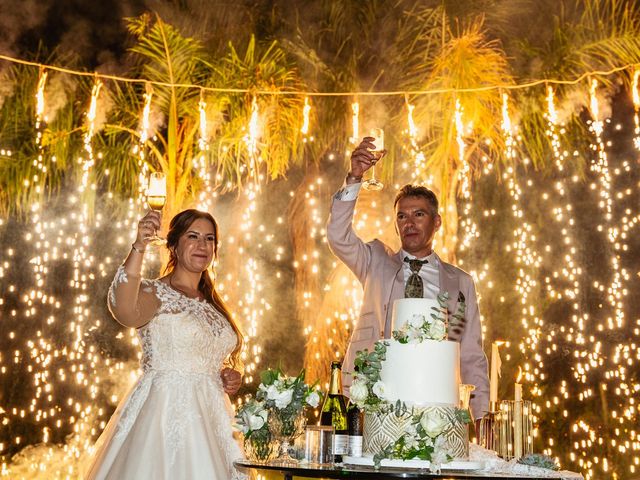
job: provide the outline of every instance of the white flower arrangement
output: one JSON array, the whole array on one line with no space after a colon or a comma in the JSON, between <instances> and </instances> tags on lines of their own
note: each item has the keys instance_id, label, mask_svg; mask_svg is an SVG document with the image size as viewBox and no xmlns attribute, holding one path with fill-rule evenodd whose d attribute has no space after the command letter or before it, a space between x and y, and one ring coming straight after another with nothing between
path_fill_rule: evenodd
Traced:
<instances>
[{"instance_id":1,"label":"white flower arrangement","mask_svg":"<svg viewBox=\"0 0 640 480\"><path fill-rule=\"evenodd\" d=\"M265 408L271 412L279 415L284 419L291 419L302 413L307 406L315 408L319 405L320 397L314 385L310 386L304 383L305 375L304 369L295 377L285 375L278 369L268 369L261 374L261 383L256 394L256 398L264 403Z\"/></svg>"},{"instance_id":2,"label":"white flower arrangement","mask_svg":"<svg viewBox=\"0 0 640 480\"><path fill-rule=\"evenodd\" d=\"M256 440L259 437L264 440L268 440L270 437L267 425L268 415L268 411L265 407L264 402L261 402L251 397L247 402L242 405L235 416L235 428L241 432L245 438L249 438L253 436Z\"/></svg>"},{"instance_id":3,"label":"white flower arrangement","mask_svg":"<svg viewBox=\"0 0 640 480\"><path fill-rule=\"evenodd\" d=\"M448 292L445 292L437 297L439 307L432 307L433 312L422 314L414 314L400 329L393 332L393 336L396 341L405 344L409 343L414 344L421 343L426 340L430 340L441 341L447 339L448 329L448 315L447 304L449 297ZM452 316L452 320L459 321L464 317L465 306L464 302L459 302L458 312Z\"/></svg>"}]
</instances>

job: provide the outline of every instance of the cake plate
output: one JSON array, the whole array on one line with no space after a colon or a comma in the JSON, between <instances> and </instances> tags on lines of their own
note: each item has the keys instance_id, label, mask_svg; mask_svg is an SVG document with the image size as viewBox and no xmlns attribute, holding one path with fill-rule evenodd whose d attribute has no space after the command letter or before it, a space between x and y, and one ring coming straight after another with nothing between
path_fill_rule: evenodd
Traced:
<instances>
[{"instance_id":1,"label":"cake plate","mask_svg":"<svg viewBox=\"0 0 640 480\"><path fill-rule=\"evenodd\" d=\"M384 467L397 468L420 469L430 469L430 462L425 460L411 459L412 460L390 459L383 459L380 466ZM441 464L441 471L467 471L480 470L484 468L484 463L479 461L461 460L454 460L450 462ZM360 457L343 456L343 464L362 466L374 466L373 457L364 456Z\"/></svg>"}]
</instances>

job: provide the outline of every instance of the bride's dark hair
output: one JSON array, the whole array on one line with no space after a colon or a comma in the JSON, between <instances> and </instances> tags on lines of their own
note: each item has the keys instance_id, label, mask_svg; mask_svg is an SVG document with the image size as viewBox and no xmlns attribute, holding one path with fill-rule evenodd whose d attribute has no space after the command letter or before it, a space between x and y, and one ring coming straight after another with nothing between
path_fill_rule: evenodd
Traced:
<instances>
[{"instance_id":1,"label":"bride's dark hair","mask_svg":"<svg viewBox=\"0 0 640 480\"><path fill-rule=\"evenodd\" d=\"M187 209L174 216L170 223L169 230L167 234L167 247L169 251L170 257L166 267L164 268L165 273L170 273L175 269L177 262L175 251L180 238L190 227L195 220L200 219L208 220L213 226L215 239L214 244L214 258L217 258L219 240L217 223L211 214L194 209ZM237 342L235 347L231 354L231 365L234 367L241 365L240 355L243 344L243 336L239 328L235 322L228 308L216 290L214 280L207 268L202 273L198 286L198 290L203 294L207 302L213 305L229 322L236 334L237 338Z\"/></svg>"}]
</instances>

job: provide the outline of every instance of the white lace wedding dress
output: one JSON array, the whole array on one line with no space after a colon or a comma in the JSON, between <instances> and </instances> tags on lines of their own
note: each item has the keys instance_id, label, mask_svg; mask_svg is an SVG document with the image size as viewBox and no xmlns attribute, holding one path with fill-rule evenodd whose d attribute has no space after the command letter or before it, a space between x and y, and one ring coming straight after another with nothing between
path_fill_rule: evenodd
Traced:
<instances>
[{"instance_id":1,"label":"white lace wedding dress","mask_svg":"<svg viewBox=\"0 0 640 480\"><path fill-rule=\"evenodd\" d=\"M236 335L229 323L208 303L184 296L158 280L143 280L140 289L148 293L154 292L161 304L157 314L138 333L142 347L142 376L118 407L96 444L95 451L86 478L90 479L221 480L245 478L234 469L232 462L242 456L239 445L232 436L232 413L230 401L224 391L219 373L225 360L236 344ZM121 282L128 282L124 269L120 266L109 293L111 303L115 304L114 288Z\"/></svg>"}]
</instances>

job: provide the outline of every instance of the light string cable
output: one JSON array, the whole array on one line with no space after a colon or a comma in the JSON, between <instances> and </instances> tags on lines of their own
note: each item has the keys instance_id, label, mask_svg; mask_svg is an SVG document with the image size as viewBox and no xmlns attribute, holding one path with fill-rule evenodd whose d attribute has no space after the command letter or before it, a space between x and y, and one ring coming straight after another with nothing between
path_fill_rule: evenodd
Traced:
<instances>
[{"instance_id":1,"label":"light string cable","mask_svg":"<svg viewBox=\"0 0 640 480\"><path fill-rule=\"evenodd\" d=\"M93 72L82 71L20 59L5 55L0 55L0 60L56 71L73 75L93 77L103 80L109 80L133 83L140 83L175 88L197 88L205 91L231 93L245 93L249 92L261 95L295 95L318 96L368 96L423 95L449 93L480 92L494 90L515 90L529 88L540 85L554 84L561 85L573 85L581 83L585 79L596 76L607 76L634 68L640 68L640 64L628 64L607 70L596 70L583 73L573 80L549 79L540 79L513 85L489 85L480 87L460 88L449 88L418 90L364 91L349 92L345 91L330 92L257 90L252 88L243 89L233 88L209 87L192 84L175 84L167 82L154 81L138 78L131 78Z\"/></svg>"}]
</instances>

